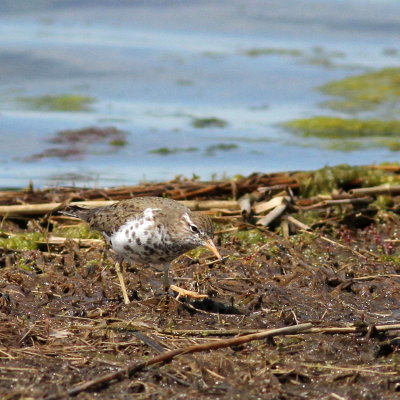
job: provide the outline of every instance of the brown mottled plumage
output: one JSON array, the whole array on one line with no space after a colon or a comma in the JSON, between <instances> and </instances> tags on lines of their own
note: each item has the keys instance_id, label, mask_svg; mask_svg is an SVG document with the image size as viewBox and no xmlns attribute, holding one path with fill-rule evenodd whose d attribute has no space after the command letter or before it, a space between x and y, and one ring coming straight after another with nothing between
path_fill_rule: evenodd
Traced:
<instances>
[{"instance_id":1,"label":"brown mottled plumage","mask_svg":"<svg viewBox=\"0 0 400 400\"><path fill-rule=\"evenodd\" d=\"M162 263L165 267L164 285L169 288L168 277L168 263L181 254L199 246L207 246L220 259L220 255L212 241L213 235L213 226L209 217L197 212L191 212L188 208L173 200L159 197L139 197L121 201L112 205L90 209L83 208L76 206L70 206L66 211L59 211L63 214L80 218L88 223L90 227L101 232L118 257L118 262L125 260L131 262L145 264L149 263L158 264ZM128 302L125 294L125 302ZM122 280L120 285L124 286Z\"/></svg>"}]
</instances>

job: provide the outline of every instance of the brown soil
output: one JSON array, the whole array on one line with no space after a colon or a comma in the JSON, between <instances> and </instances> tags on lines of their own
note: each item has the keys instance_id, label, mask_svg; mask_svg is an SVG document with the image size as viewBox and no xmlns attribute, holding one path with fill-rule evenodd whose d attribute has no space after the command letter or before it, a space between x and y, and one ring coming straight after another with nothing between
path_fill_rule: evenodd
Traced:
<instances>
[{"instance_id":1,"label":"brown soil","mask_svg":"<svg viewBox=\"0 0 400 400\"><path fill-rule=\"evenodd\" d=\"M41 399L126 366L132 362L150 359L161 352L193 344L226 339L226 335L311 322L316 327L370 327L357 333L306 333L252 342L239 346L179 356L170 363L152 366L129 377L80 393L77 399L362 399L400 399L400 330L375 331L374 325L397 324L400 317L400 266L396 255L400 250L397 240L400 234L397 212L376 209L374 214L348 205L336 210L326 208L321 211L311 233L298 232L285 239L280 232L259 227L257 239L239 233L254 229L252 218L246 221L239 215L221 212L213 217L217 225L217 242L222 255L229 258L218 264L208 252L193 252L178 259L170 270L176 285L209 294L209 299L189 302L166 296L161 289L161 271L156 268L127 267L125 277L132 303L123 305L110 251L101 245L85 248L70 240L59 246L40 244L37 250L0 249L0 399ZM54 226L73 222L47 216L33 219L17 217L3 220L1 231L9 233L52 230ZM23 194L8 195L8 204L15 203Z\"/></svg>"}]
</instances>

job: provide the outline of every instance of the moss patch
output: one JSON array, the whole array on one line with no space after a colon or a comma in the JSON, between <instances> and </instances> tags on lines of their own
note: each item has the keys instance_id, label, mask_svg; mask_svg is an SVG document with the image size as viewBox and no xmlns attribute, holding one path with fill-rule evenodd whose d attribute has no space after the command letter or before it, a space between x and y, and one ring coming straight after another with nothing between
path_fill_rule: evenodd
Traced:
<instances>
[{"instance_id":1,"label":"moss patch","mask_svg":"<svg viewBox=\"0 0 400 400\"><path fill-rule=\"evenodd\" d=\"M205 128L214 127L223 128L227 126L227 121L214 117L208 117L206 118L193 118L192 122L192 126L196 128Z\"/></svg>"},{"instance_id":2,"label":"moss patch","mask_svg":"<svg viewBox=\"0 0 400 400\"><path fill-rule=\"evenodd\" d=\"M38 241L42 241L44 238L43 234L38 232L24 233L12 235L8 235L0 232L0 248L20 250L34 250L38 249Z\"/></svg>"},{"instance_id":3,"label":"moss patch","mask_svg":"<svg viewBox=\"0 0 400 400\"><path fill-rule=\"evenodd\" d=\"M38 97L18 97L16 100L24 105L29 108L34 110L55 111L67 111L71 112L82 111L91 111L91 105L94 103L95 99L91 97L82 95L64 94L66 95L50 96L50 95Z\"/></svg>"},{"instance_id":4,"label":"moss patch","mask_svg":"<svg viewBox=\"0 0 400 400\"><path fill-rule=\"evenodd\" d=\"M55 229L52 233L53 235L67 238L88 239L99 239L103 238L100 232L95 231L90 229L86 224L82 223L83 224L79 224L67 227L60 227Z\"/></svg>"},{"instance_id":5,"label":"moss patch","mask_svg":"<svg viewBox=\"0 0 400 400\"><path fill-rule=\"evenodd\" d=\"M346 164L330 167L326 167L307 173L301 173L301 179L299 179L301 197L309 197L321 194L331 194L334 189L343 188L349 189L353 187L359 187L361 182L363 187L375 186L383 184L400 183L400 177L382 170L359 166L350 166Z\"/></svg>"},{"instance_id":6,"label":"moss patch","mask_svg":"<svg viewBox=\"0 0 400 400\"><path fill-rule=\"evenodd\" d=\"M400 105L400 68L386 68L378 71L366 73L327 83L319 88L323 92L331 96L335 96L341 98L338 100L333 100L322 103L322 105L334 110L338 110L344 112L355 112L373 110L382 105L390 106L391 107Z\"/></svg>"},{"instance_id":7,"label":"moss patch","mask_svg":"<svg viewBox=\"0 0 400 400\"><path fill-rule=\"evenodd\" d=\"M377 120L372 120L349 119L324 116L318 116L310 118L293 120L283 124L283 126L306 137L310 136L319 138L338 139L368 137L400 137L400 121L393 120L389 121Z\"/></svg>"},{"instance_id":8,"label":"moss patch","mask_svg":"<svg viewBox=\"0 0 400 400\"><path fill-rule=\"evenodd\" d=\"M256 245L260 243L265 241L265 238L263 234L260 230L256 229L252 229L248 230L245 230L239 231L235 234L236 238L240 241L242 245Z\"/></svg>"}]
</instances>

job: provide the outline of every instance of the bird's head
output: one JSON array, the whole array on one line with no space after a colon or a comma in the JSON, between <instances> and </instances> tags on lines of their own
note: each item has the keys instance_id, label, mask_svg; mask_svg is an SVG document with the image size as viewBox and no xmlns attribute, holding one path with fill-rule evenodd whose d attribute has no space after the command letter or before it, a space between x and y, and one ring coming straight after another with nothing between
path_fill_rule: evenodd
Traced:
<instances>
[{"instance_id":1,"label":"bird's head","mask_svg":"<svg viewBox=\"0 0 400 400\"><path fill-rule=\"evenodd\" d=\"M183 214L181 221L184 232L185 237L185 241L193 244L193 247L202 246L206 246L218 259L222 258L217 249L213 241L214 231L212 222L210 218L206 215L199 213L194 212L190 214L186 213Z\"/></svg>"}]
</instances>

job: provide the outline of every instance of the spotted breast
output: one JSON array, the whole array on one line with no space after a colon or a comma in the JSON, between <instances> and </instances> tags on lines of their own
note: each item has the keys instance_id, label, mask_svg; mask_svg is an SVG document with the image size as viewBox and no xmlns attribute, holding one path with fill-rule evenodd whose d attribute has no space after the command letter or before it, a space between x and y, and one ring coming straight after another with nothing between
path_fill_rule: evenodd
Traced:
<instances>
[{"instance_id":1,"label":"spotted breast","mask_svg":"<svg viewBox=\"0 0 400 400\"><path fill-rule=\"evenodd\" d=\"M140 214L128 220L115 231L109 235L104 233L106 240L114 251L128 261L136 263L161 263L169 261L175 258L180 254L173 251L171 237L166 230L162 223L157 223L156 215L161 209L147 208Z\"/></svg>"}]
</instances>

